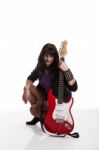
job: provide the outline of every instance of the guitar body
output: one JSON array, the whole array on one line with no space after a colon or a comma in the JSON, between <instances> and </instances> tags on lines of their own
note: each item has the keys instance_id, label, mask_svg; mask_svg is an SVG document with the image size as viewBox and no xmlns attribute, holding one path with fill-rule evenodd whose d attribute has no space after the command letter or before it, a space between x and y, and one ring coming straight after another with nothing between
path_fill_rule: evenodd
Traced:
<instances>
[{"instance_id":1,"label":"guitar body","mask_svg":"<svg viewBox=\"0 0 99 150\"><path fill-rule=\"evenodd\" d=\"M53 95L51 88L48 93L48 96L49 108L46 114L45 115L43 125L43 130L49 134L61 135L65 135L70 133L73 130L74 126L74 122L71 112L71 108L73 104L73 98L71 97L68 103L63 102L62 104L58 104L58 101L56 97L54 96Z\"/></svg>"}]
</instances>

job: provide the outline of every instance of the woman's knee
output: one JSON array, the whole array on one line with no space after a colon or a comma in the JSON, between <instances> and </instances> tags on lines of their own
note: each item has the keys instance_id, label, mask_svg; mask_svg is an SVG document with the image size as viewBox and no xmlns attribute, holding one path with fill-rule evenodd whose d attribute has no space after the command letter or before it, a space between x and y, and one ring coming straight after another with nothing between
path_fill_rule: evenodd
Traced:
<instances>
[{"instance_id":1,"label":"woman's knee","mask_svg":"<svg viewBox=\"0 0 99 150\"><path fill-rule=\"evenodd\" d=\"M35 85L31 85L30 88L30 92L31 94L35 94L36 88L36 86Z\"/></svg>"},{"instance_id":2,"label":"woman's knee","mask_svg":"<svg viewBox=\"0 0 99 150\"><path fill-rule=\"evenodd\" d=\"M44 95L40 89L33 85L30 87L30 91L31 95L35 96L38 100L39 101L40 101L44 98L43 94Z\"/></svg>"}]
</instances>

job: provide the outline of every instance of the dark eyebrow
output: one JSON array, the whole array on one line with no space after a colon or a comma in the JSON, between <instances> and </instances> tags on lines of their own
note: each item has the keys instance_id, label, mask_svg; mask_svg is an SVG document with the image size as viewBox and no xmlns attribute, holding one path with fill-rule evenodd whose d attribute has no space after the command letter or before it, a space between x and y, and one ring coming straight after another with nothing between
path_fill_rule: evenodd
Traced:
<instances>
[{"instance_id":1,"label":"dark eyebrow","mask_svg":"<svg viewBox=\"0 0 99 150\"><path fill-rule=\"evenodd\" d=\"M49 54L45 53L44 56L49 56L54 57L53 54Z\"/></svg>"}]
</instances>

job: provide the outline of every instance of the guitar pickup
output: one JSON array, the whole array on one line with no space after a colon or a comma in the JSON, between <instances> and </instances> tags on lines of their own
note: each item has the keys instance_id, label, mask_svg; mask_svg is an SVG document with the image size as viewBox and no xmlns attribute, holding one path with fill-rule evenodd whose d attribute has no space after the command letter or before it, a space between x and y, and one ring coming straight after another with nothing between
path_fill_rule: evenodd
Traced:
<instances>
[{"instance_id":1,"label":"guitar pickup","mask_svg":"<svg viewBox=\"0 0 99 150\"><path fill-rule=\"evenodd\" d=\"M62 119L56 118L56 123L61 124L65 121Z\"/></svg>"}]
</instances>

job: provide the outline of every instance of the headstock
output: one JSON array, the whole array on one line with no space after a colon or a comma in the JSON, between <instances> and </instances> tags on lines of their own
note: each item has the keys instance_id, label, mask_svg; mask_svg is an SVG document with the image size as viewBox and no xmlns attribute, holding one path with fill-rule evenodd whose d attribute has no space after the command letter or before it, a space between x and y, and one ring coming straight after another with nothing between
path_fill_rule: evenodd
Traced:
<instances>
[{"instance_id":1,"label":"headstock","mask_svg":"<svg viewBox=\"0 0 99 150\"><path fill-rule=\"evenodd\" d=\"M59 57L64 58L67 53L67 46L68 42L65 40L63 41L62 41L59 51Z\"/></svg>"}]
</instances>

